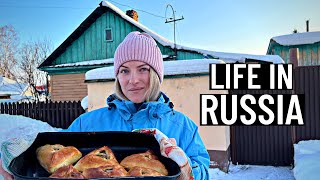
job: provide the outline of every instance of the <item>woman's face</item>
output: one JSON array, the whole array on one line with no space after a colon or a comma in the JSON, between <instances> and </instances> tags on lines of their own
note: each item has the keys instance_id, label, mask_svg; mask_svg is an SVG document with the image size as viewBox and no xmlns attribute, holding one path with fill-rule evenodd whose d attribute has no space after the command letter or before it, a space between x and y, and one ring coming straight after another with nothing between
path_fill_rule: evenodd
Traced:
<instances>
[{"instance_id":1,"label":"woman's face","mask_svg":"<svg viewBox=\"0 0 320 180\"><path fill-rule=\"evenodd\" d=\"M139 61L130 61L125 63L120 66L118 75L117 76L119 82L123 93L129 100L135 103L140 103L145 101L146 97L146 93L149 88L150 82L150 69L151 67L147 64L143 62Z\"/></svg>"}]
</instances>

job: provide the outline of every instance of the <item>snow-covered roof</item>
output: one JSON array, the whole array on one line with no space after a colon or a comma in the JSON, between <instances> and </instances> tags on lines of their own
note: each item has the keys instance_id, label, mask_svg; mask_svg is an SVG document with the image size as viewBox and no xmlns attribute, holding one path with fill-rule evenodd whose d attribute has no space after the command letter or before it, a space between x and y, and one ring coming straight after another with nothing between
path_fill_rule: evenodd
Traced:
<instances>
[{"instance_id":1,"label":"snow-covered roof","mask_svg":"<svg viewBox=\"0 0 320 180\"><path fill-rule=\"evenodd\" d=\"M226 63L233 63L237 62L244 63L249 59L257 60L260 61L271 62L275 64L280 64L284 63L283 59L280 56L276 55L260 55L246 54L236 53L220 52L212 51L197 49L198 50L194 49L197 51L204 54L210 55L224 61Z\"/></svg>"},{"instance_id":2,"label":"snow-covered roof","mask_svg":"<svg viewBox=\"0 0 320 180\"><path fill-rule=\"evenodd\" d=\"M108 58L110 59L94 60L84 61L80 62L72 63L58 64L60 65L47 66L50 67L69 67L82 66L99 65L109 64L113 64L114 60L113 58Z\"/></svg>"},{"instance_id":3,"label":"snow-covered roof","mask_svg":"<svg viewBox=\"0 0 320 180\"><path fill-rule=\"evenodd\" d=\"M136 21L127 15L121 10L120 9L109 2L105 1L102 1L101 5L104 6L109 7L111 9L123 18L131 23L136 26L143 30L145 32L152 36L155 39L161 44L165 46L172 46L170 47L174 48L174 43L156 33L140 23Z\"/></svg>"},{"instance_id":4,"label":"snow-covered roof","mask_svg":"<svg viewBox=\"0 0 320 180\"><path fill-rule=\"evenodd\" d=\"M317 42L320 42L320 31L316 32L312 32L296 33L285 35L278 36L271 38L279 44L284 46L297 45L309 44L313 44Z\"/></svg>"},{"instance_id":5,"label":"snow-covered roof","mask_svg":"<svg viewBox=\"0 0 320 180\"><path fill-rule=\"evenodd\" d=\"M276 63L284 63L284 61L279 56L275 55L272 56L268 55L253 55L234 53L218 52L199 49L188 47L181 45L176 44L176 48L180 50L192 51L197 52L204 55L204 56L209 55L210 55L216 58L223 59L231 63L237 62L242 62L244 63L246 59L252 59ZM103 6L109 7L111 9L123 18L136 26L153 37L154 39L164 46L170 46L171 48L175 48L174 43L158 34L148 28L140 23L134 20L130 17L128 16L121 10L109 2L105 1L104 1L100 4Z\"/></svg>"},{"instance_id":6,"label":"snow-covered roof","mask_svg":"<svg viewBox=\"0 0 320 180\"><path fill-rule=\"evenodd\" d=\"M19 83L13 80L0 76L0 95L21 95L28 87L28 85L23 83Z\"/></svg>"},{"instance_id":7,"label":"snow-covered roof","mask_svg":"<svg viewBox=\"0 0 320 180\"><path fill-rule=\"evenodd\" d=\"M195 59L191 60L186 60L168 61L164 61L164 75L176 75L191 74L208 73L209 71L209 64L219 64L224 63L224 61L211 59ZM115 79L114 72L114 68L115 67L111 66L110 67L106 67L94 69L89 71L85 74L85 79L88 80Z\"/></svg>"},{"instance_id":8,"label":"snow-covered roof","mask_svg":"<svg viewBox=\"0 0 320 180\"><path fill-rule=\"evenodd\" d=\"M50 67L67 67L84 66L101 65L113 64L114 60L114 58L109 58L109 59L93 60L79 62L73 63L57 64L59 65L47 66ZM161 57L165 58L169 57L169 55L164 55Z\"/></svg>"}]
</instances>

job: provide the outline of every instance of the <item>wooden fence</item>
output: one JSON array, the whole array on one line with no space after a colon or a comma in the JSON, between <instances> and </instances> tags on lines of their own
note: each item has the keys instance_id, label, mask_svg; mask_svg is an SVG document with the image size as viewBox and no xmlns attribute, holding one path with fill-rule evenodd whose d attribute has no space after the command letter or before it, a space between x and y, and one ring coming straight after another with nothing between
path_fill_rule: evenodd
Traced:
<instances>
[{"instance_id":1,"label":"wooden fence","mask_svg":"<svg viewBox=\"0 0 320 180\"><path fill-rule=\"evenodd\" d=\"M34 119L40 120L49 124L54 127L66 128L78 117L85 112L81 106L81 101L75 102L50 102L44 103L46 102L28 103L0 103L0 114L20 115Z\"/></svg>"}]
</instances>

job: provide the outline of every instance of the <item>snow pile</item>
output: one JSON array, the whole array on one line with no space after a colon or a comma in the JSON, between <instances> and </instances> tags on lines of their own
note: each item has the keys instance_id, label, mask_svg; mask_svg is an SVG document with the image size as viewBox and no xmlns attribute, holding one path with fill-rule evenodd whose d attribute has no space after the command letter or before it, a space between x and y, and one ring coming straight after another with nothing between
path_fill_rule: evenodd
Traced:
<instances>
[{"instance_id":1,"label":"snow pile","mask_svg":"<svg viewBox=\"0 0 320 180\"><path fill-rule=\"evenodd\" d=\"M213 169L209 169L210 179L215 180L255 180L259 179L270 180L294 180L294 178L292 172L289 167L281 167L267 166L245 165L232 165L232 163L229 167L229 173L224 173L226 172L221 171L217 168Z\"/></svg>"},{"instance_id":2,"label":"snow pile","mask_svg":"<svg viewBox=\"0 0 320 180\"><path fill-rule=\"evenodd\" d=\"M284 46L297 45L309 44L313 44L317 42L320 42L320 31L316 32L312 32L296 33L285 35L273 37L272 39L278 43L279 44Z\"/></svg>"},{"instance_id":3,"label":"snow pile","mask_svg":"<svg viewBox=\"0 0 320 180\"><path fill-rule=\"evenodd\" d=\"M309 179L307 180L315 179L319 179L320 177L320 163L319 165L320 159L320 140L309 140L307 141L301 141L297 144L294 144L294 164L295 166L293 170L294 176L297 180L302 180Z\"/></svg>"},{"instance_id":4,"label":"snow pile","mask_svg":"<svg viewBox=\"0 0 320 180\"><path fill-rule=\"evenodd\" d=\"M5 141L9 139L18 138L23 138L29 140L30 140L34 139L39 132L55 132L62 129L58 128L55 128L49 125L48 123L22 116L18 115L17 115L0 114L0 145Z\"/></svg>"},{"instance_id":5,"label":"snow pile","mask_svg":"<svg viewBox=\"0 0 320 180\"><path fill-rule=\"evenodd\" d=\"M211 59L195 59L191 60L186 60L168 61L164 61L164 75L178 75L191 74L208 73L209 71L209 64L219 64L224 63L224 61ZM93 80L110 79L114 79L114 68L115 67L111 66L110 67L106 67L94 69L89 71L85 74L85 79L88 80Z\"/></svg>"}]
</instances>

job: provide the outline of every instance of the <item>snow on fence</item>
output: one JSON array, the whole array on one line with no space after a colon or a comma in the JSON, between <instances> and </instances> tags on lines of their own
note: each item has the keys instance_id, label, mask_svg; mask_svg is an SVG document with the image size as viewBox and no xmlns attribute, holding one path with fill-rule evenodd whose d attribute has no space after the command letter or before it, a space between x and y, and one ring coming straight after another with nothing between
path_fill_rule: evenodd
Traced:
<instances>
[{"instance_id":1,"label":"snow on fence","mask_svg":"<svg viewBox=\"0 0 320 180\"><path fill-rule=\"evenodd\" d=\"M34 119L40 120L49 124L54 127L66 128L78 117L85 112L81 106L81 102L77 101L69 102L70 101L62 102L53 102L49 102L21 103L0 103L0 114L20 115Z\"/></svg>"}]
</instances>

